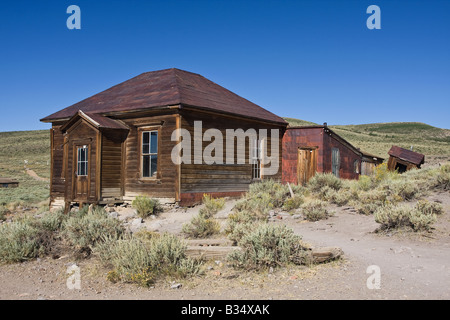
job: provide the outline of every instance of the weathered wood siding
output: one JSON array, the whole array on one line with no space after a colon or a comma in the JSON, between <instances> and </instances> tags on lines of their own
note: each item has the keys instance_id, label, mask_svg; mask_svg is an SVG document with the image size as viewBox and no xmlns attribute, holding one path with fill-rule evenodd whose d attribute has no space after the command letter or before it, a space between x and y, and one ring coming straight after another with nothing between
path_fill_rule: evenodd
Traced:
<instances>
[{"instance_id":1,"label":"weathered wood siding","mask_svg":"<svg viewBox=\"0 0 450 320\"><path fill-rule=\"evenodd\" d=\"M234 164L227 164L226 161L227 152L232 152L232 150L227 150L226 137L226 129L234 129L232 130L240 129L246 131L251 128L256 130L257 134L259 129L268 129L268 139L267 148L269 157L271 148L270 129L280 129L279 126L270 125L258 122L248 121L241 118L234 118L216 114L199 112L191 113L185 111L181 113L181 128L189 131L192 141L191 145L192 155L195 151L195 141L203 138L195 137L194 126L194 121L202 121L202 135L209 129L219 129L223 137L223 164L206 164L204 160L202 164L194 164L194 155L191 159L191 164L181 164L181 193L227 192L238 192L247 191L249 186L252 182L252 166L249 162L250 153L248 140L246 137L246 144L243 153L238 153L238 149L237 142L234 143ZM264 165L262 169L262 178L268 178L281 180L281 138L284 132L280 130L278 144L278 171L275 175L264 177ZM208 145L212 143L211 141L200 141L202 153ZM244 156L246 160L246 164L237 164L237 158Z\"/></svg>"},{"instance_id":2,"label":"weathered wood siding","mask_svg":"<svg viewBox=\"0 0 450 320\"><path fill-rule=\"evenodd\" d=\"M64 197L65 189L65 180L63 168L64 162L64 138L60 128L62 126L53 124L50 130L51 148L51 171L50 196L51 200Z\"/></svg>"},{"instance_id":3,"label":"weathered wood siding","mask_svg":"<svg viewBox=\"0 0 450 320\"><path fill-rule=\"evenodd\" d=\"M102 154L101 159L101 195L102 199L109 198L120 198L123 194L123 177L124 171L122 155L122 144L124 141L123 133L120 131L116 132L112 131L110 132L102 132L102 146L101 150Z\"/></svg>"},{"instance_id":4,"label":"weathered wood siding","mask_svg":"<svg viewBox=\"0 0 450 320\"><path fill-rule=\"evenodd\" d=\"M177 114L159 114L149 116L130 119L121 119L131 128L125 143L125 156L124 177L125 197L132 198L138 195L143 194L159 198L176 198L177 170L171 159L171 154L172 150L176 144L176 141L171 141L171 136L177 125ZM141 143L140 132L147 130L146 128L153 130L159 130L158 141L158 174L156 178L143 178L141 170Z\"/></svg>"},{"instance_id":5,"label":"weathered wood siding","mask_svg":"<svg viewBox=\"0 0 450 320\"><path fill-rule=\"evenodd\" d=\"M387 163L388 170L393 171L397 170L396 169L397 164L400 164L405 166L406 167L406 171L410 170L414 168L420 168L420 167L410 162L402 160L396 157L390 156Z\"/></svg>"}]
</instances>

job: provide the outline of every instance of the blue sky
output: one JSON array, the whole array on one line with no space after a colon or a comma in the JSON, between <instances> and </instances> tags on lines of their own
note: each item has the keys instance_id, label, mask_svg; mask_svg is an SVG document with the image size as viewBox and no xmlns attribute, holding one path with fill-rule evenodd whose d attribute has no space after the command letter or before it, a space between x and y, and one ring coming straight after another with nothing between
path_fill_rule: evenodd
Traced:
<instances>
[{"instance_id":1,"label":"blue sky","mask_svg":"<svg viewBox=\"0 0 450 320\"><path fill-rule=\"evenodd\" d=\"M0 131L47 129L49 124L40 123L39 119L143 72L174 67L198 73L278 115L331 124L353 124L401 121L416 121L450 129L450 1L378 1L351 0L333 1L253 1L249 0L115 1L90 0L26 1L2 2L0 9ZM70 30L66 28L67 8L71 3L81 7L81 30ZM373 3L381 8L381 30L368 30L366 8Z\"/></svg>"}]
</instances>

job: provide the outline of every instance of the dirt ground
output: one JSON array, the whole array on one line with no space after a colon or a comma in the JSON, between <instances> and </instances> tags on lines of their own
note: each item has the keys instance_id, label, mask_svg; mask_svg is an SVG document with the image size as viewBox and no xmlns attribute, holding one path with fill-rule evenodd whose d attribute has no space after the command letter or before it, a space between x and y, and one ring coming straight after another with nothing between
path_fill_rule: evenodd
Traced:
<instances>
[{"instance_id":1,"label":"dirt ground","mask_svg":"<svg viewBox=\"0 0 450 320\"><path fill-rule=\"evenodd\" d=\"M113 283L106 280L106 270L101 267L95 257L76 262L80 269L81 289L69 289L66 283L69 276L67 269L76 261L70 256L64 256L58 259L46 258L18 264L0 266L0 299L57 299L174 299L178 300L205 299L231 299L235 300L256 299L268 300L315 299L450 299L450 273L450 193L434 193L427 199L441 202L445 209L431 234L419 234L408 232L400 232L384 234L374 233L378 226L373 217L357 214L351 207L329 207L336 212L330 219L314 222L306 222L285 214L271 223L283 223L291 227L307 242L315 246L340 246L344 252L344 258L338 261L310 267L300 266L256 273L238 271L226 265L226 261L208 262L204 275L191 279L169 279L157 282L152 288L140 288L133 284ZM180 232L182 225L198 212L198 208L185 209L174 209L144 223L147 228L160 231ZM381 273L381 289L368 289L366 282L371 274L365 272L370 265L379 266ZM223 223L235 201L228 201L225 208L217 216ZM182 284L178 289L170 288L175 284Z\"/></svg>"}]
</instances>

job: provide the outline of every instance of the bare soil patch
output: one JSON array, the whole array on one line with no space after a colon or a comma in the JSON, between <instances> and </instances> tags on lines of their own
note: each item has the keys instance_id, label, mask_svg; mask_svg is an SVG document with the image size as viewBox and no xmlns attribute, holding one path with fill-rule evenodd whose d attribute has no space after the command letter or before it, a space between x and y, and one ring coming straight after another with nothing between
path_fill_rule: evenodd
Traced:
<instances>
[{"instance_id":1,"label":"bare soil patch","mask_svg":"<svg viewBox=\"0 0 450 320\"><path fill-rule=\"evenodd\" d=\"M231 268L225 261L211 261L206 263L203 275L189 279L167 279L158 281L152 288L142 288L132 284L112 283L105 279L107 272L94 257L78 261L71 254L63 253L55 260L50 257L17 264L0 266L0 299L206 299L369 299L450 299L450 272L450 193L434 193L426 198L432 201L440 201L444 207L444 214L440 216L431 235L402 231L382 234L373 232L379 227L372 216L361 215L349 207L329 206L336 213L327 220L308 222L283 214L272 222L288 225L306 241L314 246L339 246L344 252L344 258L338 261L309 267L295 266L273 271L256 272L245 272ZM146 220L141 224L147 227L152 224L160 232L180 233L182 225L198 212L199 207L186 209L173 209ZM381 290L369 290L365 283L369 275L366 271L369 265L378 265L381 270ZM67 270L75 262L81 269L81 289L68 289L66 282L69 276ZM216 215L223 222L233 206L233 201L227 201L226 208ZM172 285L180 283L181 288L171 289Z\"/></svg>"}]
</instances>

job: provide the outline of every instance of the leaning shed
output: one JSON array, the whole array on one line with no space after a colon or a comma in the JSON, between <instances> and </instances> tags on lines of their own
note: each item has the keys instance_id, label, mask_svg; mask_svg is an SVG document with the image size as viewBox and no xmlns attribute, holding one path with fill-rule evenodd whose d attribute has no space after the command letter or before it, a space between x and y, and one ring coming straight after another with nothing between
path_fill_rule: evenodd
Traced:
<instances>
[{"instance_id":1,"label":"leaning shed","mask_svg":"<svg viewBox=\"0 0 450 320\"><path fill-rule=\"evenodd\" d=\"M204 192L215 196L237 196L248 190L249 184L266 177L281 180L281 169L274 173L267 167L275 165L281 167L281 140L287 124L282 118L239 96L200 75L177 69L168 69L141 74L40 120L51 124L51 175L50 196L52 207L65 204L67 209L71 203L104 203L130 201L140 194L187 205L200 201ZM271 140L277 148L273 155L277 160L270 164L261 160L261 150L246 143L254 138L254 146L262 146L272 151ZM220 144L219 135L227 136L228 131L237 132L241 129L245 134L254 129L257 135L248 135L243 141L234 137L225 143ZM210 155L215 161L205 160L204 154ZM245 156L246 162L240 161L238 156Z\"/></svg>"},{"instance_id":2,"label":"leaning shed","mask_svg":"<svg viewBox=\"0 0 450 320\"><path fill-rule=\"evenodd\" d=\"M396 146L392 146L388 153L390 157L387 165L389 170L393 171L396 170L400 173L402 173L413 168L420 168L422 164L423 164L425 160L425 155L406 149Z\"/></svg>"},{"instance_id":3,"label":"leaning shed","mask_svg":"<svg viewBox=\"0 0 450 320\"><path fill-rule=\"evenodd\" d=\"M329 172L340 178L349 179L356 179L359 177L361 168L362 152L329 128L325 123L325 125L296 127L288 127L283 138L283 152L282 179L284 183L304 184L317 172L324 173Z\"/></svg>"}]
</instances>

